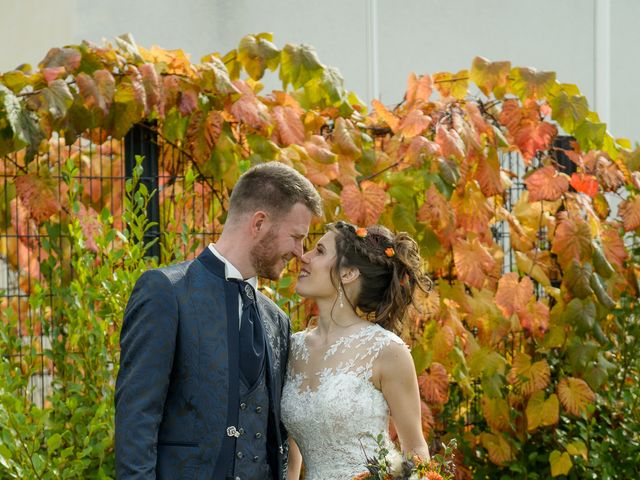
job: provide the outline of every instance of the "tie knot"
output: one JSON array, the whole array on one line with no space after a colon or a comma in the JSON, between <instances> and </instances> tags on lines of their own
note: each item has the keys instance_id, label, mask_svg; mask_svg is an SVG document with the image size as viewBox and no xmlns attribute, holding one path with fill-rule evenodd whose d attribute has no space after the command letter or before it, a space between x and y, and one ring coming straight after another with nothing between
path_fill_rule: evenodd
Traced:
<instances>
[{"instance_id":1,"label":"tie knot","mask_svg":"<svg viewBox=\"0 0 640 480\"><path fill-rule=\"evenodd\" d=\"M238 284L239 291L242 298L243 302L255 302L255 293L253 287L248 283L244 281L240 280L236 280Z\"/></svg>"}]
</instances>

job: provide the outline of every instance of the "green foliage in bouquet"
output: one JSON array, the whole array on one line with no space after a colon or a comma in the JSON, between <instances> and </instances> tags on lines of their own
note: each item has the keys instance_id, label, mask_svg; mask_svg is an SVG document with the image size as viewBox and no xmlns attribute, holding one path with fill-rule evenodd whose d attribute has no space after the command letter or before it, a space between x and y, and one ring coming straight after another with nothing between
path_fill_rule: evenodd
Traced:
<instances>
[{"instance_id":1,"label":"green foliage in bouquet","mask_svg":"<svg viewBox=\"0 0 640 480\"><path fill-rule=\"evenodd\" d=\"M355 480L454 480L456 471L454 460L454 453L457 441L453 440L448 444L442 446L442 451L432 456L430 460L425 460L416 455L410 455L404 456L398 452L389 450L385 445L384 438L382 434L376 437L377 448L374 457L364 456L366 463L366 471L352 479Z\"/></svg>"}]
</instances>

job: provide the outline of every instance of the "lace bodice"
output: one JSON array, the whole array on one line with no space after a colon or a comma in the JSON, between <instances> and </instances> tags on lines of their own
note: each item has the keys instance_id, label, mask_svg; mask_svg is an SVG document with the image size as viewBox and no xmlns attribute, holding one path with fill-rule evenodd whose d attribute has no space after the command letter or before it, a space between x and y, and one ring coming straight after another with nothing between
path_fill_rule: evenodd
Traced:
<instances>
[{"instance_id":1,"label":"lace bodice","mask_svg":"<svg viewBox=\"0 0 640 480\"><path fill-rule=\"evenodd\" d=\"M377 447L374 437L381 433L388 448L392 446L388 433L389 411L384 396L372 383L373 365L383 348L393 342L404 343L398 336L372 323L335 342L324 354L318 353L317 358L313 358L307 345L308 330L293 334L286 380L282 398L282 419L289 432L300 448L305 466L305 480L340 480L349 479L365 470L365 451L369 458L373 456Z\"/></svg>"}]
</instances>

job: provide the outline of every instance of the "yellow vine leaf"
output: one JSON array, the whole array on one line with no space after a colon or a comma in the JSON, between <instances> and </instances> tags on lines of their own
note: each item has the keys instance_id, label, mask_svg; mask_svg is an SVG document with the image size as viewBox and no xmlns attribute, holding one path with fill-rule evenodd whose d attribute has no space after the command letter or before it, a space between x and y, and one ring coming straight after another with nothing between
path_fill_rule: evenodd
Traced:
<instances>
[{"instance_id":1,"label":"yellow vine leaf","mask_svg":"<svg viewBox=\"0 0 640 480\"><path fill-rule=\"evenodd\" d=\"M511 63L507 61L491 62L485 58L481 57L474 58L470 72L470 78L480 89L487 97L492 91L497 98L502 98L506 90L506 86L508 82L508 76L511 69Z\"/></svg>"},{"instance_id":2,"label":"yellow vine leaf","mask_svg":"<svg viewBox=\"0 0 640 480\"><path fill-rule=\"evenodd\" d=\"M550 379L550 369L545 359L539 361L532 364L531 358L528 354L520 352L515 357L512 366L508 376L508 381L518 389L523 395L527 396L532 394L547 387Z\"/></svg>"},{"instance_id":3,"label":"yellow vine leaf","mask_svg":"<svg viewBox=\"0 0 640 480\"><path fill-rule=\"evenodd\" d=\"M510 409L506 400L500 397L492 398L485 394L482 398L482 411L485 419L490 428L494 431L503 431L509 428L510 420Z\"/></svg>"},{"instance_id":4,"label":"yellow vine leaf","mask_svg":"<svg viewBox=\"0 0 640 480\"><path fill-rule=\"evenodd\" d=\"M454 74L447 72L439 72L433 75L433 82L440 95L444 98L450 97L450 96L460 100L464 99L468 92L469 76L469 72L465 69Z\"/></svg>"},{"instance_id":5,"label":"yellow vine leaf","mask_svg":"<svg viewBox=\"0 0 640 480\"><path fill-rule=\"evenodd\" d=\"M559 402L556 394L550 395L548 399L545 399L545 395L543 391L537 391L530 397L525 411L527 420L527 427L530 432L541 426L548 426L557 424L559 419Z\"/></svg>"},{"instance_id":6,"label":"yellow vine leaf","mask_svg":"<svg viewBox=\"0 0 640 480\"><path fill-rule=\"evenodd\" d=\"M572 377L569 377L561 379L557 388L558 395L563 406L569 413L578 416L586 412L587 407L595 401L595 394L584 380Z\"/></svg>"},{"instance_id":7,"label":"yellow vine leaf","mask_svg":"<svg viewBox=\"0 0 640 480\"><path fill-rule=\"evenodd\" d=\"M585 443L581 440L574 440L566 445L566 449L569 454L575 456L581 456L585 461L588 460L588 449Z\"/></svg>"},{"instance_id":8,"label":"yellow vine leaf","mask_svg":"<svg viewBox=\"0 0 640 480\"><path fill-rule=\"evenodd\" d=\"M398 128L400 121L396 115L390 111L378 100L372 100L372 105L376 113L389 127L394 133L398 130Z\"/></svg>"},{"instance_id":9,"label":"yellow vine leaf","mask_svg":"<svg viewBox=\"0 0 640 480\"><path fill-rule=\"evenodd\" d=\"M573 465L570 457L568 453L566 452L561 453L561 452L557 450L553 450L549 456L549 461L551 468L551 473L554 478L561 475L567 475L571 469Z\"/></svg>"},{"instance_id":10,"label":"yellow vine leaf","mask_svg":"<svg viewBox=\"0 0 640 480\"><path fill-rule=\"evenodd\" d=\"M484 432L480 436L480 438L482 445L488 452L489 459L495 464L500 466L507 463L515 458L515 452L513 447L502 433L496 433L498 434Z\"/></svg>"}]
</instances>

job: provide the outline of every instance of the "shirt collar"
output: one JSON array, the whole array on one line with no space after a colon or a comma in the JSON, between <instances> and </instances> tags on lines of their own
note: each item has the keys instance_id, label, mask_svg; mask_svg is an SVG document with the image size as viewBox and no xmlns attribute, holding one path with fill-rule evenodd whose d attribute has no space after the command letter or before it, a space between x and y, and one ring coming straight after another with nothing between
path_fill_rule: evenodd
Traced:
<instances>
[{"instance_id":1,"label":"shirt collar","mask_svg":"<svg viewBox=\"0 0 640 480\"><path fill-rule=\"evenodd\" d=\"M225 269L225 277L227 280L232 279L237 279L242 280L248 283L256 290L258 285L257 276L254 276L247 279L243 279L242 275L237 268L222 255L218 252L213 243L210 243L209 246L210 251L221 261L224 263Z\"/></svg>"}]
</instances>

